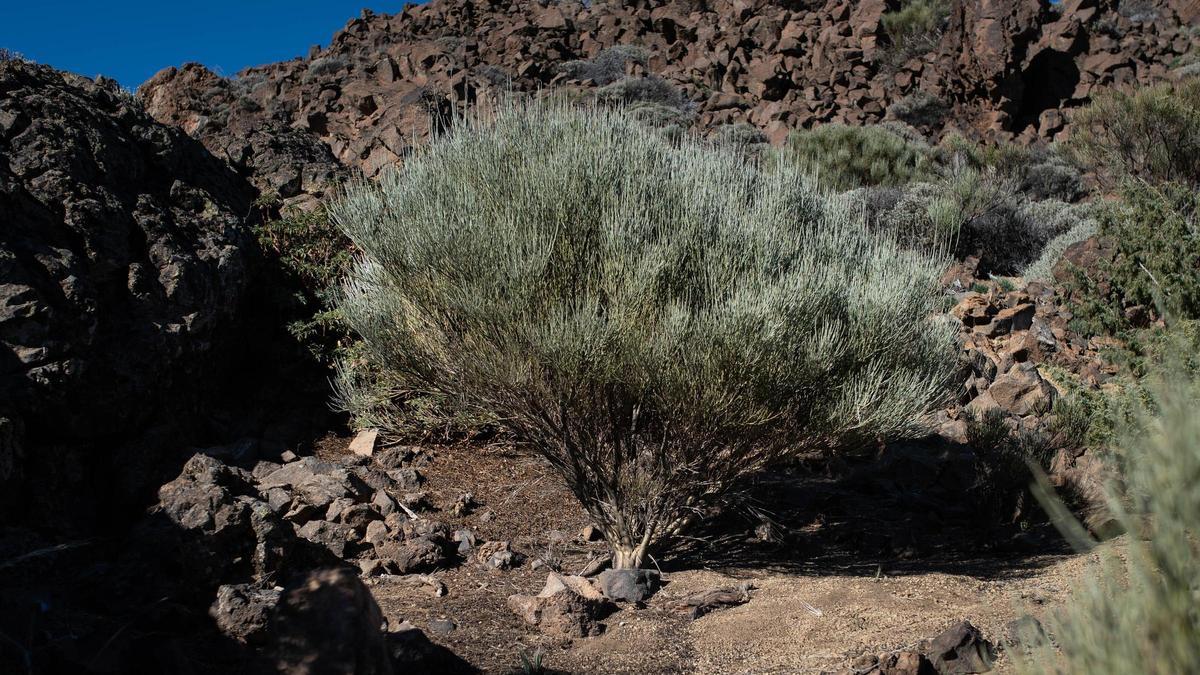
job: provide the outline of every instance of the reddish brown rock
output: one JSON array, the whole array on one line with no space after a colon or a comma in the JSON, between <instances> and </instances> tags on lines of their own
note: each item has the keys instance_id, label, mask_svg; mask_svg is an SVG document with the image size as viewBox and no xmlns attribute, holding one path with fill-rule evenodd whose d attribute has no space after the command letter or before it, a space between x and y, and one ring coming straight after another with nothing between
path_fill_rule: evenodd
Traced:
<instances>
[{"instance_id":1,"label":"reddish brown rock","mask_svg":"<svg viewBox=\"0 0 1200 675\"><path fill-rule=\"evenodd\" d=\"M551 572L543 589L537 596L515 595L508 597L508 606L528 623L551 635L570 638L594 636L603 632L604 626L600 622L615 606L584 577L567 577Z\"/></svg>"},{"instance_id":2,"label":"reddish brown rock","mask_svg":"<svg viewBox=\"0 0 1200 675\"><path fill-rule=\"evenodd\" d=\"M558 65L565 61L591 58L610 46L637 45L648 51L647 69L679 87L685 98L694 103L700 128L748 120L780 142L788 129L820 122L872 123L882 120L889 105L915 90L927 91L954 103L947 117L968 134L1006 139L1047 140L1069 132L1069 118L1060 111L1080 104L1092 87L1117 83L1145 84L1163 76L1162 66L1200 40L1187 31L1195 0L1171 0L1152 22L1135 22L1117 12L1113 2L1069 1L1058 11L1029 0L955 2L942 42L897 68L881 57L891 46L880 25L892 2L819 0L798 9L791 4L721 0L698 4L689 0L597 1L593 3L468 3L464 0L437 0L390 15L363 13L306 58L249 69L228 81L194 64L162 71L139 89L139 95L156 119L179 126L240 169L259 188L306 205L346 168L376 174L451 122L455 109L487 102L510 86L517 91L542 92L565 81ZM1114 46L1102 26L1109 25L1125 37ZM574 82L566 86L587 88L595 82Z\"/></svg>"}]
</instances>

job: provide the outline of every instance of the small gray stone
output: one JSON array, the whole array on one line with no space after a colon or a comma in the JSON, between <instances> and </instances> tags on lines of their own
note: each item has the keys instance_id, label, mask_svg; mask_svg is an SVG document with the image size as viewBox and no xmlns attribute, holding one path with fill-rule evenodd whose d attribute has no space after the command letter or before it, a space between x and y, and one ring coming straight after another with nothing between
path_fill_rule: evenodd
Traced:
<instances>
[{"instance_id":1,"label":"small gray stone","mask_svg":"<svg viewBox=\"0 0 1200 675\"><path fill-rule=\"evenodd\" d=\"M469 529L463 528L456 531L453 536L453 541L458 542L458 553L466 558L476 546L477 540L475 534Z\"/></svg>"},{"instance_id":2,"label":"small gray stone","mask_svg":"<svg viewBox=\"0 0 1200 675\"><path fill-rule=\"evenodd\" d=\"M342 558L346 557L346 546L353 536L353 529L348 526L321 520L315 520L307 523L296 531L298 535L310 541L324 546L337 557Z\"/></svg>"},{"instance_id":3,"label":"small gray stone","mask_svg":"<svg viewBox=\"0 0 1200 675\"><path fill-rule=\"evenodd\" d=\"M292 496L285 490L281 488L271 488L262 494L273 511L278 514L287 512L292 504Z\"/></svg>"},{"instance_id":4,"label":"small gray stone","mask_svg":"<svg viewBox=\"0 0 1200 675\"><path fill-rule=\"evenodd\" d=\"M381 490L375 493L371 503L382 516L386 517L397 511L398 507L395 501L385 492Z\"/></svg>"},{"instance_id":5,"label":"small gray stone","mask_svg":"<svg viewBox=\"0 0 1200 675\"><path fill-rule=\"evenodd\" d=\"M598 585L605 596L613 601L636 602L641 602L650 597L659 587L660 577L658 572L654 570L638 569L609 569L601 573L598 578Z\"/></svg>"},{"instance_id":6,"label":"small gray stone","mask_svg":"<svg viewBox=\"0 0 1200 675\"><path fill-rule=\"evenodd\" d=\"M387 471L387 475L394 481L399 489L404 490L416 490L423 484L424 479L420 472L412 468L400 468Z\"/></svg>"},{"instance_id":7,"label":"small gray stone","mask_svg":"<svg viewBox=\"0 0 1200 675\"><path fill-rule=\"evenodd\" d=\"M376 520L367 524L362 543L372 546L382 543L388 539L390 535L388 528L383 521Z\"/></svg>"}]
</instances>

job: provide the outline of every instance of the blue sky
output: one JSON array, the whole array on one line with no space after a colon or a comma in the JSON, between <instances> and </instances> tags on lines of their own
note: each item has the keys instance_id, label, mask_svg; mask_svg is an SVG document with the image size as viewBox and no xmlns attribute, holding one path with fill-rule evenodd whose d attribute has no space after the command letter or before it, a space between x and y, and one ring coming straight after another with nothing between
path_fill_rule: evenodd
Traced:
<instances>
[{"instance_id":1,"label":"blue sky","mask_svg":"<svg viewBox=\"0 0 1200 675\"><path fill-rule=\"evenodd\" d=\"M196 60L228 76L245 67L306 55L310 44L327 45L333 34L366 7L383 14L401 11L403 0L208 0L204 2L109 0L0 0L0 46L23 54L32 60L89 76L104 74L133 89L164 67Z\"/></svg>"}]
</instances>

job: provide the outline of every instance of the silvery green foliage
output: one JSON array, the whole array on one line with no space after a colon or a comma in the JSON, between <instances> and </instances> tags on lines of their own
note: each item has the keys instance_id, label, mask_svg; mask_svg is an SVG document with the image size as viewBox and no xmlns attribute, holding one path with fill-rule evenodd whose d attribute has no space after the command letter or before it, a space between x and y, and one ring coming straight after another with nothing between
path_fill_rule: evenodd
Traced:
<instances>
[{"instance_id":1,"label":"silvery green foliage","mask_svg":"<svg viewBox=\"0 0 1200 675\"><path fill-rule=\"evenodd\" d=\"M641 121L655 127L660 127L676 125L686 127L694 123L695 115L688 110L653 102L642 102L630 105L626 108L626 112Z\"/></svg>"},{"instance_id":2,"label":"silvery green foliage","mask_svg":"<svg viewBox=\"0 0 1200 675\"><path fill-rule=\"evenodd\" d=\"M1023 635L1024 649L1014 651L1019 672L1070 675L1077 673L1111 674L1146 673L1157 675L1200 672L1200 552L1196 538L1200 530L1200 490L1195 489L1200 467L1200 386L1182 375L1184 358L1196 358L1195 345L1181 341L1174 378L1153 388L1156 413L1143 415L1142 423L1123 433L1114 450L1124 458L1123 488L1113 487L1109 504L1126 532L1124 551L1100 550L1101 564L1077 585L1067 606L1048 621L1054 645L1043 635ZM1070 539L1083 546L1094 545L1060 502L1046 496L1043 501ZM1043 495L1051 490L1043 478Z\"/></svg>"},{"instance_id":3,"label":"silvery green foliage","mask_svg":"<svg viewBox=\"0 0 1200 675\"><path fill-rule=\"evenodd\" d=\"M1031 154L1031 161L1019 172L1021 176L1019 189L1034 200L1059 200L1074 201L1086 194L1081 171L1057 151L1043 151Z\"/></svg>"},{"instance_id":4,"label":"silvery green foliage","mask_svg":"<svg viewBox=\"0 0 1200 675\"><path fill-rule=\"evenodd\" d=\"M893 122L886 125L850 126L839 124L828 124L793 131L782 149L774 155L773 161L792 165L803 171L816 175L822 184L834 189L845 190L878 185L903 185L930 178L933 167L930 147L913 129Z\"/></svg>"},{"instance_id":5,"label":"silvery green foliage","mask_svg":"<svg viewBox=\"0 0 1200 675\"><path fill-rule=\"evenodd\" d=\"M596 93L597 100L609 104L622 104L653 103L676 108L685 109L688 103L679 89L665 79L655 75L649 75L641 77L627 77L600 88Z\"/></svg>"},{"instance_id":6,"label":"silvery green foliage","mask_svg":"<svg viewBox=\"0 0 1200 675\"><path fill-rule=\"evenodd\" d=\"M918 90L912 94L898 100L887 108L888 115L893 118L913 127L927 129L938 128L942 126L949 111L949 105L942 99L926 92Z\"/></svg>"},{"instance_id":7,"label":"silvery green foliage","mask_svg":"<svg viewBox=\"0 0 1200 675\"><path fill-rule=\"evenodd\" d=\"M748 123L740 123L724 124L715 128L712 134L713 143L731 147L741 147L766 144L770 141L762 130Z\"/></svg>"},{"instance_id":8,"label":"silvery green foliage","mask_svg":"<svg viewBox=\"0 0 1200 675\"><path fill-rule=\"evenodd\" d=\"M1028 280L1048 281L1051 277L1053 269L1068 247L1095 234L1099 225L1095 217L1096 206L1089 204L1069 204L1055 200L1026 203L1021 209L1022 216L1030 223L1039 238L1047 240L1037 259L1026 267L1020 274Z\"/></svg>"},{"instance_id":9,"label":"silvery green foliage","mask_svg":"<svg viewBox=\"0 0 1200 675\"><path fill-rule=\"evenodd\" d=\"M925 246L948 239L953 242L953 252L956 257L979 255L982 270L996 274L1009 275L1016 274L1035 260L1049 241L1071 227L1062 212L1067 205L1060 202L1030 202L1019 190L1014 180L991 170L978 170L962 164L952 164L938 180L910 184L897 196L893 193L864 193L872 223L879 229L895 233L902 241Z\"/></svg>"},{"instance_id":10,"label":"silvery green foliage","mask_svg":"<svg viewBox=\"0 0 1200 675\"><path fill-rule=\"evenodd\" d=\"M1027 281L1050 281L1053 276L1053 271L1067 249L1074 244L1083 241L1096 234L1098 225L1094 219L1088 219L1080 222L1067 231L1053 238L1046 244L1037 260L1024 269L1021 274Z\"/></svg>"},{"instance_id":11,"label":"silvery green foliage","mask_svg":"<svg viewBox=\"0 0 1200 675\"><path fill-rule=\"evenodd\" d=\"M764 132L753 125L744 123L724 124L716 127L709 137L711 143L730 152L740 153L749 158L760 158L770 149L769 140Z\"/></svg>"},{"instance_id":12,"label":"silvery green foliage","mask_svg":"<svg viewBox=\"0 0 1200 675\"><path fill-rule=\"evenodd\" d=\"M903 248L865 228L861 212L827 196L799 172L785 168L764 173L744 159L685 138L676 144L618 110L569 108L545 102L503 107L492 121L466 122L377 182L353 185L329 211L363 254L345 286L341 309L378 363L405 389L454 399L497 417L550 461L605 533L619 567L639 566L648 546L671 539L739 480L774 460L804 450L841 448L919 432L923 416L942 403L954 356L954 329L939 317L938 279L945 261Z\"/></svg>"},{"instance_id":13,"label":"silvery green foliage","mask_svg":"<svg viewBox=\"0 0 1200 675\"><path fill-rule=\"evenodd\" d=\"M646 65L649 55L644 49L631 45L615 45L601 51L590 60L572 60L561 63L558 69L573 79L582 80L592 80L599 86L608 85L625 77L627 64L631 62Z\"/></svg>"},{"instance_id":14,"label":"silvery green foliage","mask_svg":"<svg viewBox=\"0 0 1200 675\"><path fill-rule=\"evenodd\" d=\"M346 67L346 61L338 56L331 55L314 59L309 63L303 78L306 82L328 75L336 73Z\"/></svg>"}]
</instances>

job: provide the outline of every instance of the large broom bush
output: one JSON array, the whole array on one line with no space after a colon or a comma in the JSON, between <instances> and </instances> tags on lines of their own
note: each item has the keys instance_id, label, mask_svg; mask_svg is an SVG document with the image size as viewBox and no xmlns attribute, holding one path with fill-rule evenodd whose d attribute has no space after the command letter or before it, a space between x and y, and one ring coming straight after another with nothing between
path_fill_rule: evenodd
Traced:
<instances>
[{"instance_id":1,"label":"large broom bush","mask_svg":"<svg viewBox=\"0 0 1200 675\"><path fill-rule=\"evenodd\" d=\"M370 357L411 391L482 411L507 426L550 461L605 534L618 568L640 566L650 546L668 543L737 482L766 464L799 450L844 448L917 432L922 416L940 403L953 359L953 330L937 318L940 260L907 250L865 229L861 213L823 195L799 172L783 167L764 173L743 159L688 140L675 144L616 110L575 109L544 103L507 105L490 119L467 122L375 183L353 185L329 211L362 253L347 283L341 308L370 350Z\"/></svg>"}]
</instances>

